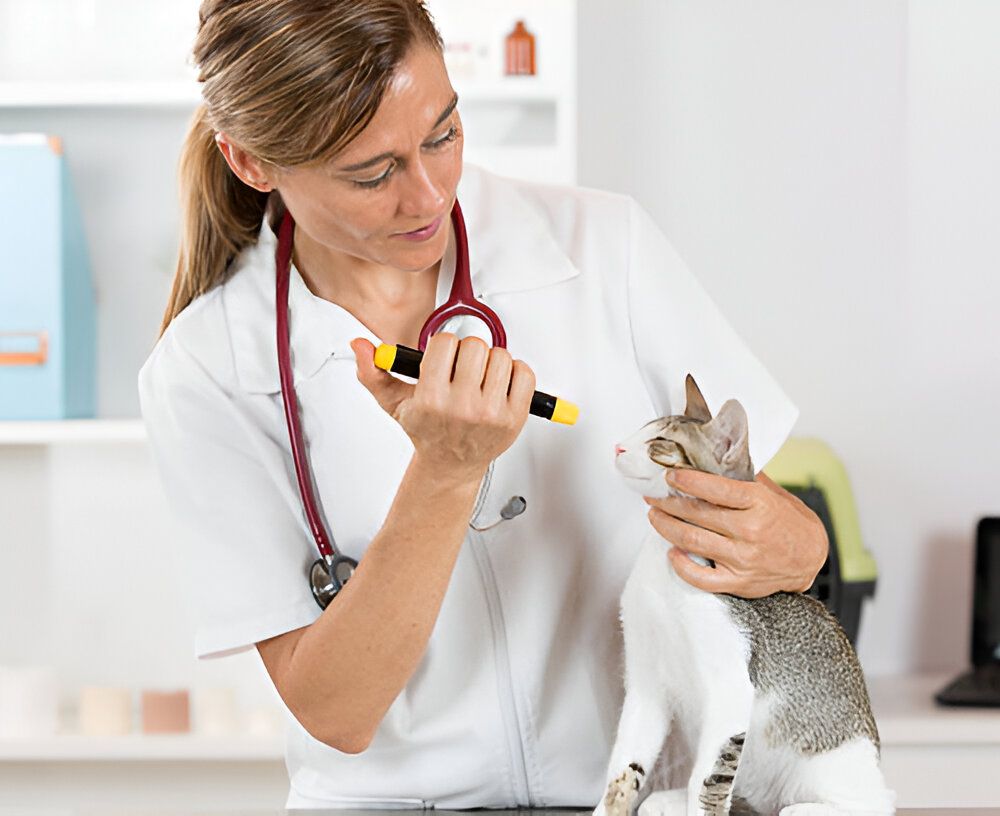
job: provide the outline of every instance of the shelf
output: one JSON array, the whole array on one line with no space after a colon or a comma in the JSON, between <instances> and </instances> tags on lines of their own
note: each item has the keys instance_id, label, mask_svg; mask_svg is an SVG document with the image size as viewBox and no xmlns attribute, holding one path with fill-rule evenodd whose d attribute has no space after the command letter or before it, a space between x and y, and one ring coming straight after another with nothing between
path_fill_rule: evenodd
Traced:
<instances>
[{"instance_id":1,"label":"shelf","mask_svg":"<svg viewBox=\"0 0 1000 816\"><path fill-rule=\"evenodd\" d=\"M0 761L116 761L120 760L173 761L256 761L282 760L284 756L284 737L253 735L214 736L198 734L154 735L136 734L106 737L63 734L49 737L0 740ZM932 694L955 676L953 672L945 674L880 676L866 679L883 748L910 746L1000 746L1000 709L967 709L936 706Z\"/></svg>"},{"instance_id":2,"label":"shelf","mask_svg":"<svg viewBox=\"0 0 1000 816\"><path fill-rule=\"evenodd\" d=\"M453 86L460 97L460 104L464 101L544 101L557 102L565 96L568 89L554 85L532 76L512 76L489 80L464 80L452 77Z\"/></svg>"},{"instance_id":3,"label":"shelf","mask_svg":"<svg viewBox=\"0 0 1000 816\"><path fill-rule=\"evenodd\" d=\"M0 81L0 108L101 108L105 107L194 108L201 100L200 89L196 81L175 80L163 82L109 81L30 81L24 82ZM534 77L514 76L492 80L454 80L453 84L462 101L477 102L506 101L559 101L565 90Z\"/></svg>"},{"instance_id":4,"label":"shelf","mask_svg":"<svg viewBox=\"0 0 1000 816\"><path fill-rule=\"evenodd\" d=\"M96 82L78 81L56 82L8 82L0 82L0 108L93 107L169 107L192 108L200 101L200 92L196 83L180 81L158 82Z\"/></svg>"},{"instance_id":5,"label":"shelf","mask_svg":"<svg viewBox=\"0 0 1000 816\"><path fill-rule=\"evenodd\" d=\"M284 760L284 736L214 736L195 734L138 734L103 737L66 734L42 738L0 739L0 761L34 762L43 761L259 761Z\"/></svg>"},{"instance_id":6,"label":"shelf","mask_svg":"<svg viewBox=\"0 0 1000 816\"><path fill-rule=\"evenodd\" d=\"M145 426L141 419L91 419L36 421L0 421L0 445L42 445L56 443L130 442L146 440Z\"/></svg>"}]
</instances>

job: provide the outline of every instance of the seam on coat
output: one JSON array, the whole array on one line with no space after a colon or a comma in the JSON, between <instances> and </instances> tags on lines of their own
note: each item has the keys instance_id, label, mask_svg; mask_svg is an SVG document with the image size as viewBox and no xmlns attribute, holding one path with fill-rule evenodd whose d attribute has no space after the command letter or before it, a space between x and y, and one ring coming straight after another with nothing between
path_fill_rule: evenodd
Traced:
<instances>
[{"instance_id":1,"label":"seam on coat","mask_svg":"<svg viewBox=\"0 0 1000 816\"><path fill-rule=\"evenodd\" d=\"M537 724L530 698L527 692L523 690L522 697L526 719L524 747L530 750L532 780L534 784L535 791L541 792L545 790L541 775L537 752L538 740ZM544 807L548 805L545 794L540 793L531 797L531 807Z\"/></svg>"},{"instance_id":2,"label":"seam on coat","mask_svg":"<svg viewBox=\"0 0 1000 816\"><path fill-rule=\"evenodd\" d=\"M511 757L507 724L502 709L503 704L501 700L500 676L501 670L497 654L497 640L495 615L488 596L489 592L487 585L488 578L482 562L483 555L480 551L480 532L470 527L470 547L484 591L484 600L490 625L490 631L492 642L492 655L494 666L494 686L498 703L501 707L500 714L501 726L503 730L502 750L503 758L502 765L506 772L508 791L514 795L515 801L517 796L517 786L514 779L514 771Z\"/></svg>"}]
</instances>

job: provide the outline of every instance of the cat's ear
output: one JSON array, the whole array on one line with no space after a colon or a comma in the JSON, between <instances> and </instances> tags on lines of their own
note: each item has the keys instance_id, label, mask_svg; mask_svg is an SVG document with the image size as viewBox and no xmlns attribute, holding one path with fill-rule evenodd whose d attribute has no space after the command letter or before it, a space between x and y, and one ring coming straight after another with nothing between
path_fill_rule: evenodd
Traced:
<instances>
[{"instance_id":1,"label":"cat's ear","mask_svg":"<svg viewBox=\"0 0 1000 816\"><path fill-rule=\"evenodd\" d=\"M686 392L686 404L684 415L690 418L703 422L707 422L711 420L712 416L705 400L692 375L688 373L685 380Z\"/></svg>"},{"instance_id":2,"label":"cat's ear","mask_svg":"<svg viewBox=\"0 0 1000 816\"><path fill-rule=\"evenodd\" d=\"M748 436L748 420L744 408L738 400L730 399L723 404L716 416L704 429L713 439L715 456L724 469L732 468L749 459Z\"/></svg>"}]
</instances>

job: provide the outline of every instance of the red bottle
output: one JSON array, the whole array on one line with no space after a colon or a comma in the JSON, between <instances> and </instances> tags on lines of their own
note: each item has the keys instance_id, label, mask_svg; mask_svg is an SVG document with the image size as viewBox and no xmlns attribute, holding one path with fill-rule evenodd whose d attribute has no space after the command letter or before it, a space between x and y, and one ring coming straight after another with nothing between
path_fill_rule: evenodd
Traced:
<instances>
[{"instance_id":1,"label":"red bottle","mask_svg":"<svg viewBox=\"0 0 1000 816\"><path fill-rule=\"evenodd\" d=\"M514 29L506 38L505 49L505 75L532 75L536 74L535 65L535 37L525 27L523 20L517 20Z\"/></svg>"}]
</instances>

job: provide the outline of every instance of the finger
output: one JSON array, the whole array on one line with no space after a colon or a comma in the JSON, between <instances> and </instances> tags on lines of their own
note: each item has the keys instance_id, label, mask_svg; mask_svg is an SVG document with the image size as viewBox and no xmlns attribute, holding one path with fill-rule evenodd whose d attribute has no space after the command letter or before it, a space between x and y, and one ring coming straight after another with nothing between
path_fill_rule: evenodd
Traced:
<instances>
[{"instance_id":1,"label":"finger","mask_svg":"<svg viewBox=\"0 0 1000 816\"><path fill-rule=\"evenodd\" d=\"M483 384L483 391L484 395L490 403L498 407L506 403L511 380L513 365L513 360L508 350L502 347L493 347L488 354L486 373Z\"/></svg>"},{"instance_id":2,"label":"finger","mask_svg":"<svg viewBox=\"0 0 1000 816\"><path fill-rule=\"evenodd\" d=\"M656 531L667 541L676 546L717 562L721 561L730 566L735 566L738 560L738 554L732 539L690 524L652 507L648 514L649 521Z\"/></svg>"},{"instance_id":3,"label":"finger","mask_svg":"<svg viewBox=\"0 0 1000 816\"><path fill-rule=\"evenodd\" d=\"M709 592L730 594L743 598L757 598L764 597L778 590L756 583L747 582L746 578L737 574L717 563L715 569L697 564L679 549L674 547L668 551L667 556L676 573L684 580L692 585Z\"/></svg>"},{"instance_id":4,"label":"finger","mask_svg":"<svg viewBox=\"0 0 1000 816\"><path fill-rule=\"evenodd\" d=\"M459 346L459 338L452 332L440 332L429 337L420 364L420 375L417 386L427 391L444 395L449 389L457 351Z\"/></svg>"},{"instance_id":5,"label":"finger","mask_svg":"<svg viewBox=\"0 0 1000 816\"><path fill-rule=\"evenodd\" d=\"M669 549L666 555L675 571L683 580L695 587L712 593L729 592L735 594L734 590L740 587L741 581L726 568L717 563L715 568L698 564L686 555L683 550L675 546Z\"/></svg>"},{"instance_id":6,"label":"finger","mask_svg":"<svg viewBox=\"0 0 1000 816\"><path fill-rule=\"evenodd\" d=\"M354 338L349 345L355 353L357 378L374 397L380 406L392 416L396 416L396 409L400 402L411 397L415 386L394 376L387 371L374 365L375 346L365 338Z\"/></svg>"},{"instance_id":7,"label":"finger","mask_svg":"<svg viewBox=\"0 0 1000 816\"><path fill-rule=\"evenodd\" d=\"M534 393L536 383L534 372L522 359L513 360L511 381L509 391L508 402L512 409L519 414L527 413Z\"/></svg>"},{"instance_id":8,"label":"finger","mask_svg":"<svg viewBox=\"0 0 1000 816\"><path fill-rule=\"evenodd\" d=\"M716 505L701 499L682 496L652 497L644 495L644 501L649 505L656 507L668 514L730 538L739 538L740 520L736 515L747 512Z\"/></svg>"},{"instance_id":9,"label":"finger","mask_svg":"<svg viewBox=\"0 0 1000 816\"><path fill-rule=\"evenodd\" d=\"M757 484L689 468L677 468L666 471L671 477L668 483L687 494L706 500L714 504L735 509L747 509L753 505L753 491Z\"/></svg>"},{"instance_id":10,"label":"finger","mask_svg":"<svg viewBox=\"0 0 1000 816\"><path fill-rule=\"evenodd\" d=\"M473 335L463 338L459 343L453 379L453 384L466 390L473 389L476 396L480 395L489 353L489 347L483 339Z\"/></svg>"}]
</instances>

